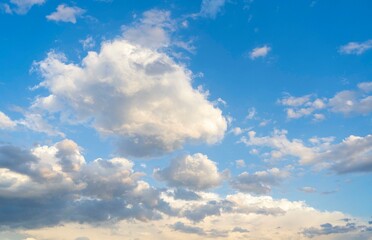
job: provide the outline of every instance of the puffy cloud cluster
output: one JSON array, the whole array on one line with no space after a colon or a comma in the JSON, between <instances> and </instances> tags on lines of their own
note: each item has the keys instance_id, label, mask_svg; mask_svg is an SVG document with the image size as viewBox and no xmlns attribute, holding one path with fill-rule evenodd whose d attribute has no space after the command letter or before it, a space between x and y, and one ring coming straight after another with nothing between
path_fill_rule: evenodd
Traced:
<instances>
[{"instance_id":1,"label":"puffy cloud cluster","mask_svg":"<svg viewBox=\"0 0 372 240\"><path fill-rule=\"evenodd\" d=\"M215 187L219 186L224 178L226 177L227 172L223 173L219 172L215 162L207 158L207 156L200 153L197 153L193 155L187 155L182 157L176 158L172 160L170 166L162 170L158 169L155 170L154 173L155 178L162 181L166 181L169 186L176 187L182 187L194 190L204 190Z\"/></svg>"},{"instance_id":2,"label":"puffy cloud cluster","mask_svg":"<svg viewBox=\"0 0 372 240\"><path fill-rule=\"evenodd\" d=\"M248 146L262 146L269 147L273 150L269 154L270 157L274 159L280 159L287 156L293 156L299 158L301 163L308 163L314 160L315 154L314 149L310 147L305 146L302 140L296 139L291 140L287 138L287 130L279 130L275 129L271 136L257 137L255 131L248 132L248 138L244 136L241 139L242 142Z\"/></svg>"},{"instance_id":3,"label":"puffy cloud cluster","mask_svg":"<svg viewBox=\"0 0 372 240\"><path fill-rule=\"evenodd\" d=\"M287 107L286 112L287 110L287 117L290 119L295 119L300 118L304 116L311 115L313 115L314 120L322 120L325 118L323 114L315 113L314 112L325 108L326 104L324 99L317 98L313 100L310 99L314 97L311 95L307 95L300 97L295 97L288 95L279 100L278 102L282 105Z\"/></svg>"},{"instance_id":4,"label":"puffy cloud cluster","mask_svg":"<svg viewBox=\"0 0 372 240\"><path fill-rule=\"evenodd\" d=\"M51 113L60 113L62 121L90 124L100 133L105 136L113 136L119 140L121 153L138 156L147 156L160 154L178 149L186 142L204 142L210 144L216 143L222 139L227 127L227 123L220 110L207 100L207 94L201 90L193 88L191 73L186 67L176 62L158 48L166 45L166 31L169 15L160 11L151 11L144 14L144 18L132 28L125 28L123 37L102 43L100 52L89 52L80 64L69 63L65 57L61 54L50 52L47 58L36 64L44 81L39 85L46 88L50 94L44 97L37 98L32 108L46 110ZM149 46L149 41L157 43ZM142 41L141 35L147 41Z\"/></svg>"},{"instance_id":5,"label":"puffy cloud cluster","mask_svg":"<svg viewBox=\"0 0 372 240\"><path fill-rule=\"evenodd\" d=\"M132 218L142 220L160 218L160 211L170 211L166 203L159 198L159 192L141 179L143 173L133 171L133 163L123 158L114 158L107 160L97 159L91 162L86 162L79 147L75 142L66 139L51 146L38 146L30 150L26 150L9 145L0 145L0 210L1 216L0 225L14 227L33 227L57 224L62 221L92 222L113 221Z\"/></svg>"},{"instance_id":6,"label":"puffy cloud cluster","mask_svg":"<svg viewBox=\"0 0 372 240\"><path fill-rule=\"evenodd\" d=\"M319 111L327 109L332 112L345 114L346 115L357 114L362 115L366 115L372 112L372 97L370 94L372 91L372 82L363 82L358 84L358 88L355 90L347 90L336 93L332 98L317 98L313 95L307 95L299 97L296 97L288 95L278 100L278 103L286 107L286 111L288 119L297 119L306 116L312 115L315 121L325 120L325 115Z\"/></svg>"},{"instance_id":7,"label":"puffy cloud cluster","mask_svg":"<svg viewBox=\"0 0 372 240\"><path fill-rule=\"evenodd\" d=\"M372 149L372 135L367 135L363 137L351 135L339 143L333 144L334 138L313 138L309 139L309 144L297 139L291 140L287 138L287 131L274 130L272 136L256 137L256 132L252 131L248 132L248 137L242 137L240 140L248 146L263 147L269 147L269 152L264 152L263 156L269 156L273 159L284 159L291 157L298 159L301 164L314 164L320 167L331 169L338 173L363 172L372 172L372 161L371 157Z\"/></svg>"}]
</instances>

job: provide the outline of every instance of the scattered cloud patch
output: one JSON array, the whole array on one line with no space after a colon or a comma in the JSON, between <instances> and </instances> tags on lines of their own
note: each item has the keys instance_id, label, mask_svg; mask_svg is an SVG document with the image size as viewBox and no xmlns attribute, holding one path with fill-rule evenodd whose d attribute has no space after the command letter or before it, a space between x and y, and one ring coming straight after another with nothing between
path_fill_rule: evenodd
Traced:
<instances>
[{"instance_id":1,"label":"scattered cloud patch","mask_svg":"<svg viewBox=\"0 0 372 240\"><path fill-rule=\"evenodd\" d=\"M372 150L372 135L367 135L363 137L351 135L343 140L342 142L333 144L334 138L312 138L308 140L308 143L298 139L293 139L291 140L287 138L287 131L283 130L274 130L272 136L256 137L256 132L252 131L248 132L248 137L243 136L240 141L248 146L268 148L260 156L269 156L273 159L284 159L293 157L298 160L302 164L312 164L319 168L323 169L325 168L330 169L340 174L355 172L372 172L372 160L370 157Z\"/></svg>"},{"instance_id":2,"label":"scattered cloud patch","mask_svg":"<svg viewBox=\"0 0 372 240\"><path fill-rule=\"evenodd\" d=\"M74 6L71 7L64 4L62 4L57 7L56 11L45 17L50 21L63 22L69 22L74 24L77 22L77 18L81 17L86 11L85 10L78 7Z\"/></svg>"},{"instance_id":3,"label":"scattered cloud patch","mask_svg":"<svg viewBox=\"0 0 372 240\"><path fill-rule=\"evenodd\" d=\"M33 6L37 5L41 5L45 3L47 1L45 0L10 0L9 4L2 4L2 6L5 12L9 14L13 14L14 13L22 15L27 13Z\"/></svg>"},{"instance_id":4,"label":"scattered cloud patch","mask_svg":"<svg viewBox=\"0 0 372 240\"><path fill-rule=\"evenodd\" d=\"M324 119L324 115L322 115L314 113L314 112L325 108L326 104L325 99L315 98L316 99L312 99L315 97L311 95L307 95L300 97L296 97L288 95L277 101L279 102L278 103L286 107L287 118L292 119L297 119L305 116L312 115L315 120L319 121Z\"/></svg>"},{"instance_id":5,"label":"scattered cloud patch","mask_svg":"<svg viewBox=\"0 0 372 240\"><path fill-rule=\"evenodd\" d=\"M96 43L92 36L87 36L87 38L79 41L82 45L84 50L93 49L91 48L95 47Z\"/></svg>"},{"instance_id":6,"label":"scattered cloud patch","mask_svg":"<svg viewBox=\"0 0 372 240\"><path fill-rule=\"evenodd\" d=\"M226 2L226 0L202 0L200 13L199 14L204 17L215 19L216 17L221 11Z\"/></svg>"},{"instance_id":7,"label":"scattered cloud patch","mask_svg":"<svg viewBox=\"0 0 372 240\"><path fill-rule=\"evenodd\" d=\"M344 45L339 48L339 52L342 54L349 54L356 55L360 55L372 48L372 40L366 40L368 41L360 42L349 42L348 44Z\"/></svg>"},{"instance_id":8,"label":"scattered cloud patch","mask_svg":"<svg viewBox=\"0 0 372 240\"><path fill-rule=\"evenodd\" d=\"M287 95L277 101L281 105L286 107L287 119L297 119L308 116L312 116L314 121L321 121L325 119L325 115L320 111L328 110L335 113L341 113L345 115L366 115L372 112L372 97L370 94L372 91L372 82L360 82L356 90L346 90L336 93L332 98L318 98L312 94L299 97L295 97L290 95Z\"/></svg>"}]
</instances>

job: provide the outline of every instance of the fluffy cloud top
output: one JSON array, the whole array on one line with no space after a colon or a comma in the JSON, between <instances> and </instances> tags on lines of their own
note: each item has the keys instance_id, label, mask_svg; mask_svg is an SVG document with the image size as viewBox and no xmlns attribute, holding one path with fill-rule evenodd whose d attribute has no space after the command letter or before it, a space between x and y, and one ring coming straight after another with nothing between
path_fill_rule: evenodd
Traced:
<instances>
[{"instance_id":1,"label":"fluffy cloud top","mask_svg":"<svg viewBox=\"0 0 372 240\"><path fill-rule=\"evenodd\" d=\"M218 142L223 138L227 125L226 121L220 110L207 100L207 94L192 87L191 72L184 66L177 63L165 53L148 47L142 42L138 43L133 39L118 38L114 40L103 43L99 52L89 52L80 64L69 63L63 55L50 52L47 58L37 64L44 81L39 85L49 89L50 95L46 97L39 97L34 104L34 108L40 108L52 112L60 112L63 119L83 123L89 123L104 136L117 136L122 145L121 152L138 156L154 155L178 149L186 142L204 142L211 144ZM143 22L147 23L146 16Z\"/></svg>"},{"instance_id":2,"label":"fluffy cloud top","mask_svg":"<svg viewBox=\"0 0 372 240\"><path fill-rule=\"evenodd\" d=\"M175 187L184 187L195 190L203 190L214 187L218 186L224 178L224 174L219 172L215 162L211 161L207 156L199 153L193 155L189 155L182 157L173 159L169 167L162 170L159 169L155 170L154 175L157 179L167 182L170 186Z\"/></svg>"},{"instance_id":3,"label":"fluffy cloud top","mask_svg":"<svg viewBox=\"0 0 372 240\"><path fill-rule=\"evenodd\" d=\"M45 17L49 20L59 22L69 22L75 24L77 20L78 17L85 13L85 10L78 7L70 7L66 5L62 4L57 7L56 12L54 12L47 16Z\"/></svg>"}]
</instances>

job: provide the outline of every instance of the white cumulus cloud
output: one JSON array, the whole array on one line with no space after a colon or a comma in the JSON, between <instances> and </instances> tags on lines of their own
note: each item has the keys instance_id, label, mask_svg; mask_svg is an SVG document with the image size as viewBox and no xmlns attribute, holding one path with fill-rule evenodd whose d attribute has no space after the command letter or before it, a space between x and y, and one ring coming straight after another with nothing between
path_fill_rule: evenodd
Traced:
<instances>
[{"instance_id":1,"label":"white cumulus cloud","mask_svg":"<svg viewBox=\"0 0 372 240\"><path fill-rule=\"evenodd\" d=\"M207 99L207 93L192 87L192 73L183 65L177 63L170 57L158 48L163 48L163 44L149 45L144 41L136 42L138 33L134 34L140 25L145 23L142 34L147 37L154 29L163 29L163 21L167 21L167 13L157 11L144 14L144 18L131 29L125 28L124 36L103 43L99 52L90 52L79 64L69 63L62 54L50 52L47 58L36 64L43 78L43 82L39 85L48 89L51 95L37 98L32 108L42 109L52 112L60 112L63 119L83 123L89 123L104 136L113 136L119 139L122 153L140 156L157 155L180 148L186 142L204 142L210 144L218 143L223 137L227 127L227 122L220 109ZM153 26L148 23L157 12L164 19Z\"/></svg>"}]
</instances>

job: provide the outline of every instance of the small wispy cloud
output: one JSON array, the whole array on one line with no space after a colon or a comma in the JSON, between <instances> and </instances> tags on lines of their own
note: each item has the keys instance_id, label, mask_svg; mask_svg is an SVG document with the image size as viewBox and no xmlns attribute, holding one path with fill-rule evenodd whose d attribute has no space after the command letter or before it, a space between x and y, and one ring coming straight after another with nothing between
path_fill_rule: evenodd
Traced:
<instances>
[{"instance_id":1,"label":"small wispy cloud","mask_svg":"<svg viewBox=\"0 0 372 240\"><path fill-rule=\"evenodd\" d=\"M201 16L210 18L214 19L220 12L222 8L225 4L226 0L203 0L201 6L200 14Z\"/></svg>"},{"instance_id":2,"label":"small wispy cloud","mask_svg":"<svg viewBox=\"0 0 372 240\"><path fill-rule=\"evenodd\" d=\"M254 60L254 59L262 57L266 57L269 52L271 51L271 47L267 46L269 45L265 45L261 47L257 47L252 50L249 54L249 57Z\"/></svg>"},{"instance_id":3,"label":"small wispy cloud","mask_svg":"<svg viewBox=\"0 0 372 240\"><path fill-rule=\"evenodd\" d=\"M340 47L339 52L342 54L349 54L360 55L372 48L372 39L362 42L350 42Z\"/></svg>"}]
</instances>

